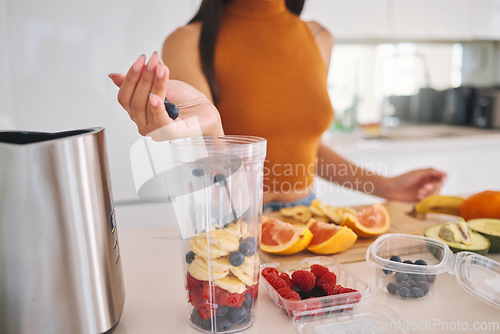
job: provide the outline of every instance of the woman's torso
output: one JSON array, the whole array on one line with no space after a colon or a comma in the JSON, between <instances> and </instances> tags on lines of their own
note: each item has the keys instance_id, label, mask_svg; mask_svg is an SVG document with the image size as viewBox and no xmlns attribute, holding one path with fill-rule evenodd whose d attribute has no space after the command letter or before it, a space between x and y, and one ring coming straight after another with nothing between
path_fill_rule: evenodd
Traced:
<instances>
[{"instance_id":1,"label":"woman's torso","mask_svg":"<svg viewBox=\"0 0 500 334\"><path fill-rule=\"evenodd\" d=\"M268 140L268 150L264 171L264 201L275 200L285 201L294 200L310 193L315 173L316 155L321 136L332 121L333 113L327 90L327 68L322 58L310 29L299 17L287 11L283 0L264 1L246 0L235 0L225 7L221 22L215 53L215 70L219 93L219 101L216 105L220 113L225 134L252 135L264 137Z\"/></svg>"}]
</instances>

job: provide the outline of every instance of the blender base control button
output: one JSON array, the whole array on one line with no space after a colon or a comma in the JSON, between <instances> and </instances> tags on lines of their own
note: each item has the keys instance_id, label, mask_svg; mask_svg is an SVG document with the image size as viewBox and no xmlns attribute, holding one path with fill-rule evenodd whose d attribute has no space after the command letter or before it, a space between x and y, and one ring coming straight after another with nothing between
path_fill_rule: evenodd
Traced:
<instances>
[{"instance_id":1,"label":"blender base control button","mask_svg":"<svg viewBox=\"0 0 500 334\"><path fill-rule=\"evenodd\" d=\"M111 233L113 234L116 230L116 228L115 213L113 210L110 216L110 220L109 218L110 223Z\"/></svg>"}]
</instances>

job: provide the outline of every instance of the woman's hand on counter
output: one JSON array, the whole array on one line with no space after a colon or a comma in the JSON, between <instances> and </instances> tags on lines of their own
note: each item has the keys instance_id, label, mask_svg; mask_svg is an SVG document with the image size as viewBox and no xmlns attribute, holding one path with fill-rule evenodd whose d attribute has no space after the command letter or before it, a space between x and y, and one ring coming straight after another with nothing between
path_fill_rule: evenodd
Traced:
<instances>
[{"instance_id":1,"label":"woman's hand on counter","mask_svg":"<svg viewBox=\"0 0 500 334\"><path fill-rule=\"evenodd\" d=\"M385 183L384 197L390 200L393 200L409 202L416 202L428 196L439 193L446 179L446 173L432 168L426 169L418 169L393 177L386 178Z\"/></svg>"},{"instance_id":2,"label":"woman's hand on counter","mask_svg":"<svg viewBox=\"0 0 500 334\"><path fill-rule=\"evenodd\" d=\"M158 141L184 137L206 135L217 136L224 135L218 111L214 105L206 98L204 94L185 82L169 79L169 71L155 51L147 63L144 55L140 56L130 68L126 75L118 73L113 73L109 75L112 80L120 89L118 93L118 101L137 125L139 133L144 136L149 136ZM179 108L179 116L175 120L170 117L165 109L164 102L165 98Z\"/></svg>"}]
</instances>

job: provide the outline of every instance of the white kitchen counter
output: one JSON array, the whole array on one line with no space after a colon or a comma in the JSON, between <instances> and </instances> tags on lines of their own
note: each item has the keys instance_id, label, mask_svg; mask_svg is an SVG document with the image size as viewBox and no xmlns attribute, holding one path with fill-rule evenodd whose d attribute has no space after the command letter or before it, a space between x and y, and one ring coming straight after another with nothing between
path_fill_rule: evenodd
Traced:
<instances>
[{"instance_id":1,"label":"white kitchen counter","mask_svg":"<svg viewBox=\"0 0 500 334\"><path fill-rule=\"evenodd\" d=\"M126 290L126 300L123 315L114 332L116 334L155 333L200 333L189 326L187 318L187 303L183 283L181 243L176 225L138 229L121 229L118 224L121 255L123 265ZM403 325L415 329L419 333L437 333L446 332L451 333L478 332L489 333L500 332L500 309L495 308L474 297L462 289L451 274L442 274L438 279L432 297L419 300L402 300L377 290L375 283L374 270L363 261L344 265L352 272L372 287L371 299L388 306L401 317ZM270 333L277 334L293 332L293 327L288 317L277 307L272 302L261 288L257 304L256 323L243 333ZM484 326L493 326L491 331L485 330L472 330L476 324ZM500 262L500 253L491 257ZM133 215L119 217L124 221ZM464 330L463 326L469 326L469 331Z\"/></svg>"},{"instance_id":2,"label":"white kitchen counter","mask_svg":"<svg viewBox=\"0 0 500 334\"><path fill-rule=\"evenodd\" d=\"M115 206L126 289L126 300L123 315L114 332L118 334L155 333L200 333L189 326L187 318L187 303L184 289L181 244L172 208L169 204L147 204ZM497 170L500 163L500 134L494 131L484 132L464 129L462 135L436 138L425 136L422 128L422 139L361 141L352 133L350 139L342 135L328 138L330 144L347 157L363 165L369 165L382 168L381 172L391 176L414 168L434 166L448 172L448 181L442 192L449 194L467 194L488 189L500 189L500 175ZM370 299L389 306L399 315L405 325L419 333L458 333L471 332L500 333L500 310L493 307L474 297L461 288L453 276L445 273L438 278L433 297L420 300L400 300L376 289L374 270L363 261L344 265L373 288ZM260 291L256 314L256 323L244 333L293 333L293 327L289 319L269 298L264 291ZM324 191L317 192L318 197L330 205L358 205L382 200L368 195L361 195L328 185ZM493 326L492 330L472 330L475 324ZM500 262L500 254L494 254L492 258ZM459 326L468 326L468 331Z\"/></svg>"}]
</instances>

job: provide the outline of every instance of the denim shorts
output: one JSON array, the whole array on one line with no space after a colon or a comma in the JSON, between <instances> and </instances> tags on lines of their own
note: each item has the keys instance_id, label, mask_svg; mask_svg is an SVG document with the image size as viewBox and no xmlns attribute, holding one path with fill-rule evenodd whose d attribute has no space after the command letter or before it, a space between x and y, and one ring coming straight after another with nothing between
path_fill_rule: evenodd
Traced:
<instances>
[{"instance_id":1,"label":"denim shorts","mask_svg":"<svg viewBox=\"0 0 500 334\"><path fill-rule=\"evenodd\" d=\"M316 197L315 193L313 191L312 193L299 200L291 202L271 202L264 204L263 209L263 211L269 210L272 211L279 211L281 208L294 206L301 205L309 206L311 203Z\"/></svg>"}]
</instances>

